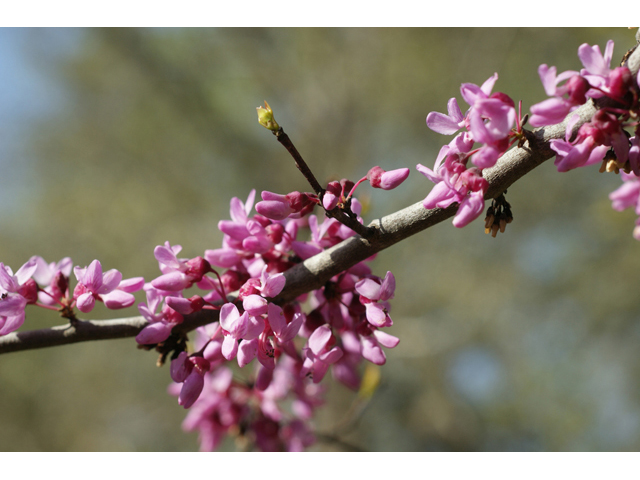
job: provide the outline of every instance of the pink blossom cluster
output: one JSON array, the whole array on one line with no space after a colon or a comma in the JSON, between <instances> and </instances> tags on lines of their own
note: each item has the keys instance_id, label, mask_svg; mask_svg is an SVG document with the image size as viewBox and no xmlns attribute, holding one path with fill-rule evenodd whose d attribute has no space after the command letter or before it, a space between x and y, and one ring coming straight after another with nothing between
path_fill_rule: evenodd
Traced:
<instances>
[{"instance_id":1,"label":"pink blossom cluster","mask_svg":"<svg viewBox=\"0 0 640 480\"><path fill-rule=\"evenodd\" d=\"M82 313L89 313L94 307L96 301L103 302L108 309L119 309L129 307L135 303L135 297L131 294L143 288L144 279L140 277L123 280L120 272L114 269L103 274L101 263L96 259L87 267L74 267L71 259L67 257L56 263L47 263L42 257L33 256L14 274L10 267L0 263L0 336L10 333L21 327L25 320L25 312L27 304L60 311L66 318L75 319L72 308L77 307ZM69 278L72 268L77 280L77 284L71 295L69 288Z\"/></svg>"},{"instance_id":2,"label":"pink blossom cluster","mask_svg":"<svg viewBox=\"0 0 640 480\"><path fill-rule=\"evenodd\" d=\"M328 212L338 207L343 208L349 208L349 202L359 185L368 180L372 187L387 190L396 188L405 181L410 172L408 168L403 168L387 171L378 166L373 166L365 176L355 183L347 179L329 182L320 199L317 194L307 193L301 193L296 191L283 195L265 191L261 193L262 200L256 204L256 212L272 220L283 220L287 218L300 218L310 213L316 205L321 205Z\"/></svg>"},{"instance_id":3,"label":"pink blossom cluster","mask_svg":"<svg viewBox=\"0 0 640 480\"><path fill-rule=\"evenodd\" d=\"M430 112L426 119L428 128L442 134L451 135L462 129L449 143L441 149L432 170L418 163L417 169L431 181L436 184L423 202L425 208L446 208L455 203L460 204L452 224L457 227L463 227L479 216L484 208L484 196L488 188L488 183L482 176L482 171L495 165L499 157L510 148L513 143L521 137L521 121L516 114L514 102L509 96L501 92L491 93L498 76L497 72L480 86L474 84L466 83L461 86L461 95L470 107L464 116L455 98L451 98L448 103L448 114Z\"/></svg>"},{"instance_id":4,"label":"pink blossom cluster","mask_svg":"<svg viewBox=\"0 0 640 480\"><path fill-rule=\"evenodd\" d=\"M147 300L137 306L149 323L136 338L138 343L149 346L164 342L171 336L173 327L183 322L185 315L204 309L219 309L219 321L199 328L192 353L175 350L172 356L170 392L177 396L179 404L190 409L184 424L185 430L199 430L202 450L214 450L228 433L244 432L262 450L302 450L314 441L310 422L316 407L323 403L319 384L329 372L338 381L353 389L360 387L360 364L365 360L380 366L387 361L383 348L394 348L400 340L382 330L392 325L389 302L395 293L395 278L390 271L383 278L375 277L363 261L329 280L323 287L286 303L274 302L285 286L284 271L355 234L335 219L325 217L322 221L310 211L319 201L310 194L292 194L281 196L267 192L262 193L263 201L256 205L257 214L251 215L255 194L252 190L246 202L232 198L229 219L220 221L218 227L224 234L221 248L206 250L203 257L178 258L181 247L167 243L153 251L163 274L144 286ZM354 186L353 182L342 181L336 196L343 203ZM357 217L362 209L358 199L349 198L350 209ZM197 286L203 293L187 297L185 290Z\"/></svg>"},{"instance_id":5,"label":"pink blossom cluster","mask_svg":"<svg viewBox=\"0 0 640 480\"><path fill-rule=\"evenodd\" d=\"M610 39L603 54L598 46L581 45L578 50L578 56L583 66L580 72L566 71L556 76L556 68L540 65L539 74L546 92L551 98L531 107L532 115L530 123L535 126L545 126L559 122L568 117L565 138L551 141L551 147L556 153L555 165L560 173L580 167L601 163L600 172L606 171L618 173L622 170L623 185L610 195L614 208L619 211L634 205L639 215L640 209L637 205L639 192L638 179L640 172L639 116L640 112L640 73L633 75L625 65L611 69L614 43ZM570 115L579 106L591 99L601 99L595 103L597 110L589 122L583 124L574 135L573 130L579 119L578 114ZM640 219L634 230L634 237L640 240Z\"/></svg>"},{"instance_id":6,"label":"pink blossom cluster","mask_svg":"<svg viewBox=\"0 0 640 480\"><path fill-rule=\"evenodd\" d=\"M596 103L598 109L589 122L582 125L574 136L573 129L579 118L576 114L568 119L565 138L551 141L551 147L556 153L555 165L560 173L579 167L595 164L602 162L602 170L615 171L623 170L640 174L640 151L638 144L639 81L638 75L634 76L625 65L610 69L613 52L614 42L609 40L603 56L598 46L581 45L578 50L578 56L584 67L580 72L567 71L556 76L556 68L540 65L539 74L546 92L551 98L531 107L532 115L530 122L533 126L544 126L558 123L579 106L591 99L608 98L607 103ZM633 134L628 134L627 129L632 129Z\"/></svg>"}]
</instances>

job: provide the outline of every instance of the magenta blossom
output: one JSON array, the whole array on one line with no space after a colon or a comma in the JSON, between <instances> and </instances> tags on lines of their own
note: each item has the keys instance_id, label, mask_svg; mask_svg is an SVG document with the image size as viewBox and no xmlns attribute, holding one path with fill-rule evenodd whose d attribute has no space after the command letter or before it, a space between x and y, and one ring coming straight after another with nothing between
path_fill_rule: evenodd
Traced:
<instances>
[{"instance_id":1,"label":"magenta blossom","mask_svg":"<svg viewBox=\"0 0 640 480\"><path fill-rule=\"evenodd\" d=\"M68 256L56 263L48 263L41 257L35 256L31 258L36 261L37 267L33 275L33 278L43 290L38 292L38 299L43 305L55 306L67 293L69 283L69 279L73 266L72 261Z\"/></svg>"},{"instance_id":2,"label":"magenta blossom","mask_svg":"<svg viewBox=\"0 0 640 480\"><path fill-rule=\"evenodd\" d=\"M26 305L35 303L37 299L37 286L34 280L31 278L37 267L36 261L32 258L13 275L12 269L0 262L0 335L5 335L16 330L24 323Z\"/></svg>"},{"instance_id":3,"label":"magenta blossom","mask_svg":"<svg viewBox=\"0 0 640 480\"><path fill-rule=\"evenodd\" d=\"M334 347L329 349L333 335L329 326L325 325L316 329L309 338L307 346L304 350L305 358L301 372L302 375L310 376L315 384L320 382L325 375L330 365L338 361L343 356L343 351L338 347Z\"/></svg>"},{"instance_id":4,"label":"magenta blossom","mask_svg":"<svg viewBox=\"0 0 640 480\"><path fill-rule=\"evenodd\" d=\"M203 276L212 269L209 264L203 257L196 257L189 260L177 258L177 254L181 251L182 247L178 245L171 246L167 240L164 246L157 246L154 250L154 255L158 262L163 275L153 280L151 283L157 289L169 291L179 291L189 287L196 283L201 281Z\"/></svg>"},{"instance_id":5,"label":"magenta blossom","mask_svg":"<svg viewBox=\"0 0 640 480\"><path fill-rule=\"evenodd\" d=\"M88 313L94 308L96 300L103 301L107 307L113 309L124 308L133 305L135 298L131 293L140 290L144 284L144 279L139 277L126 280L122 280L122 274L114 268L103 274L101 265L98 260L94 260L87 268L74 267L74 273L78 281L74 291L74 297L78 309L84 313Z\"/></svg>"},{"instance_id":6,"label":"magenta blossom","mask_svg":"<svg viewBox=\"0 0 640 480\"><path fill-rule=\"evenodd\" d=\"M377 327L383 327L392 325L392 321L388 314L389 305L387 301L393 298L396 284L394 276L389 270L381 283L371 278L366 278L361 280L355 284L355 289L360 295L360 302L366 307L366 316L369 323Z\"/></svg>"}]
</instances>

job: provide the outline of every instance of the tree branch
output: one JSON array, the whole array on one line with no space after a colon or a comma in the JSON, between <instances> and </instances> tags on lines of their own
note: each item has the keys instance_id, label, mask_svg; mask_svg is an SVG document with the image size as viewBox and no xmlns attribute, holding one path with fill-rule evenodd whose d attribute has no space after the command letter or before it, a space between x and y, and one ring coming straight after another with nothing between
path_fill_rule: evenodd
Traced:
<instances>
[{"instance_id":1,"label":"tree branch","mask_svg":"<svg viewBox=\"0 0 640 480\"><path fill-rule=\"evenodd\" d=\"M285 272L286 282L285 288L274 301L281 304L290 301L302 294L322 287L334 276L376 253L453 216L457 210L457 203L445 209L426 210L421 201L404 209L373 221L369 226L374 232L366 238L356 235L322 252ZM522 148L513 148L502 156L495 166L482 172L490 185L485 198L495 198L516 181L553 156L555 152L550 147L550 140L564 138L568 119L577 114L581 117L573 128L573 135L585 123L591 119L597 109L592 100L571 113L561 124L541 128L531 133ZM69 324L46 329L12 333L0 338L0 354L12 352L87 341L131 337L137 335L146 324L143 316L102 321L79 321L75 328ZM186 333L198 327L218 320L219 312L208 310L185 316L185 321L173 330ZM640 63L640 49L636 49L625 59L632 73L637 74Z\"/></svg>"},{"instance_id":2,"label":"tree branch","mask_svg":"<svg viewBox=\"0 0 640 480\"><path fill-rule=\"evenodd\" d=\"M374 254L453 216L457 210L457 203L445 209L426 210L421 201L404 209L373 221L369 226L373 233L366 238L356 235L322 252L285 272L286 282L285 288L274 301L281 304L291 301L300 295L322 287L332 277ZM68 324L45 329L12 333L0 338L0 354L18 351L89 341L122 338L136 336L147 324L143 317L136 317L100 321L80 320L75 328ZM506 153L493 168L483 171L490 185L486 198L495 198L517 180L554 155L549 146L550 140L565 137L566 120L560 124L539 129L533 133L522 148L515 148ZM218 320L218 311L207 310L185 316L185 321L173 330L186 333L198 327ZM591 101L574 112L580 114L580 120L574 128L574 132L584 123L590 120L596 109Z\"/></svg>"}]
</instances>

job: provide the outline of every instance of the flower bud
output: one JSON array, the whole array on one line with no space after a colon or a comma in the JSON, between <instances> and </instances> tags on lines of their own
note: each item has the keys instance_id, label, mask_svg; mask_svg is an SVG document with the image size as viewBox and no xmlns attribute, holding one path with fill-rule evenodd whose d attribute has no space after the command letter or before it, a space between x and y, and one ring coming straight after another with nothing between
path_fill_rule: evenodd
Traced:
<instances>
[{"instance_id":1,"label":"flower bud","mask_svg":"<svg viewBox=\"0 0 640 480\"><path fill-rule=\"evenodd\" d=\"M589 90L590 86L587 80L583 77L579 75L573 75L567 82L565 86L567 89L570 102L574 105L583 105L586 101L586 92Z\"/></svg>"},{"instance_id":2,"label":"flower bud","mask_svg":"<svg viewBox=\"0 0 640 480\"><path fill-rule=\"evenodd\" d=\"M408 176L410 172L408 168L404 168L393 170L388 172L377 166L376 166L368 171L367 177L372 187L387 190L393 189L400 185Z\"/></svg>"},{"instance_id":3,"label":"flower bud","mask_svg":"<svg viewBox=\"0 0 640 480\"><path fill-rule=\"evenodd\" d=\"M278 124L275 120L273 116L273 111L265 100L265 106L257 107L258 120L261 125L273 132L277 132L280 128Z\"/></svg>"},{"instance_id":4,"label":"flower bud","mask_svg":"<svg viewBox=\"0 0 640 480\"><path fill-rule=\"evenodd\" d=\"M325 210L329 211L335 208L339 202L342 191L341 185L336 181L334 181L329 183L323 197L323 206Z\"/></svg>"}]
</instances>

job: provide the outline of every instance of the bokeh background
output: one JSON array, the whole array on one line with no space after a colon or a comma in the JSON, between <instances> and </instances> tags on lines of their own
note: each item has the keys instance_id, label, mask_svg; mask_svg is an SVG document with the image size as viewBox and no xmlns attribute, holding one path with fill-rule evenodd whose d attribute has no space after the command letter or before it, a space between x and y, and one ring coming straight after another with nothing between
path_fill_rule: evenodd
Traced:
<instances>
[{"instance_id":1,"label":"bokeh background","mask_svg":"<svg viewBox=\"0 0 640 480\"><path fill-rule=\"evenodd\" d=\"M479 84L498 71L496 87L527 107L546 98L536 72L541 62L557 66L559 71L581 68L576 52L581 43L604 45L609 38L615 39L614 62L635 43L633 30L616 29L289 29L0 29L0 260L17 270L34 253L54 262L67 255L82 266L98 257L106 268L118 268L127 277L142 275L150 280L159 274L152 248L166 241L183 245L184 256L195 256L221 244L217 221L227 218L230 197L245 198L252 188L281 192L309 189L284 149L257 122L255 109L265 98L319 179L361 178L373 164L389 169L407 166L414 170L402 188L387 193L360 187L369 204L366 221L423 199L432 185L413 168L418 162L431 166L441 145L449 140L427 129L424 117L431 111L445 111L448 98L458 95L463 81ZM484 234L481 220L460 231L446 221L379 254L372 267L379 276L392 269L398 284L391 311L400 346L388 352L379 389L364 410L338 436L347 444L374 451L636 450L640 448L640 243L632 239L634 213L612 211L607 195L621 183L615 175L598 173L597 166L559 174L549 161L508 189L515 220L497 239ZM1 355L0 359L0 451L196 451L197 435L180 431L185 412L167 392L169 369L155 367L155 355L137 349L133 338ZM328 433L343 420L356 395L337 384L330 387L327 406L315 422L319 431ZM57 315L31 307L23 330L61 324ZM322 440L314 450L341 450L346 445ZM120 314L96 307L91 318L114 318ZM122 315L138 315L135 307ZM222 449L235 449L231 440Z\"/></svg>"}]
</instances>

